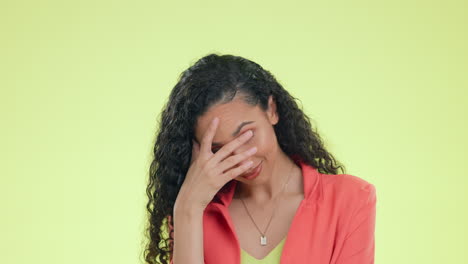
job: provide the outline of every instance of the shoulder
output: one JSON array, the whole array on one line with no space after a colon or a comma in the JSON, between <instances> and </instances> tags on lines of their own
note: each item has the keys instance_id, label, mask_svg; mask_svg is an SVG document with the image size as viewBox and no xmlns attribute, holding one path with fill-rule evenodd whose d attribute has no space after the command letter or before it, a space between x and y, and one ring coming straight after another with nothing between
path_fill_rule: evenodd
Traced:
<instances>
[{"instance_id":1,"label":"shoulder","mask_svg":"<svg viewBox=\"0 0 468 264\"><path fill-rule=\"evenodd\" d=\"M325 200L346 211L351 211L368 203L375 202L376 196L376 189L375 185L360 177L348 174L339 174L335 175L327 174L323 174L323 180L324 196Z\"/></svg>"},{"instance_id":2,"label":"shoulder","mask_svg":"<svg viewBox=\"0 0 468 264\"><path fill-rule=\"evenodd\" d=\"M329 185L328 188L332 188L344 192L360 192L365 191L372 187L376 187L372 183L360 177L354 175L346 174L340 174L334 175L328 174L324 174L324 181L325 185Z\"/></svg>"},{"instance_id":3,"label":"shoulder","mask_svg":"<svg viewBox=\"0 0 468 264\"><path fill-rule=\"evenodd\" d=\"M365 195L374 190L375 190L375 185L360 177L354 175L346 174L339 174L335 175L329 174L322 174L323 178L324 188L328 189L328 191L336 192L337 193L348 196L360 196Z\"/></svg>"}]
</instances>

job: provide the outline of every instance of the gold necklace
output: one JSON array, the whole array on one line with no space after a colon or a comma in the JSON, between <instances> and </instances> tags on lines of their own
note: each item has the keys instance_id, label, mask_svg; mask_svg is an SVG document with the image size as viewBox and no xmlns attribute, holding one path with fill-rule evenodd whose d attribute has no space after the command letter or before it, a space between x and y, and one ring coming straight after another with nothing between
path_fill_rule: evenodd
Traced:
<instances>
[{"instance_id":1,"label":"gold necklace","mask_svg":"<svg viewBox=\"0 0 468 264\"><path fill-rule=\"evenodd\" d=\"M257 229L260 233L261 234L260 239L260 243L262 246L266 246L267 244L267 239L265 234L267 230L274 215L275 211L274 209L272 215L273 216L271 216L267 226L264 232L261 231L258 227L253 219L253 218L248 210L246 205L243 199L239 197L243 204L249 216ZM290 176L291 178L291 172L290 174L288 178L288 179L283 187L281 192L280 193L275 199L275 203L277 203L278 197L283 193L287 186L289 182ZM294 167L294 163L290 171L290 173ZM274 208L278 207L276 206L276 204Z\"/></svg>"}]
</instances>

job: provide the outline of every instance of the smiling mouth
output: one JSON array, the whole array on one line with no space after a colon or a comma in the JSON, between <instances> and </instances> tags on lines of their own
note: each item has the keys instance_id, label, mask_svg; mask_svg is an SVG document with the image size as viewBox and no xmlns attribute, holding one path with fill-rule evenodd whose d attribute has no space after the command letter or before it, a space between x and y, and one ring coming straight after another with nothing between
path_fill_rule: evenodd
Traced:
<instances>
[{"instance_id":1,"label":"smiling mouth","mask_svg":"<svg viewBox=\"0 0 468 264\"><path fill-rule=\"evenodd\" d=\"M260 165L262 163L261 161L258 165L248 171L241 175L242 176L248 176L252 174L252 172L256 171L256 170Z\"/></svg>"}]
</instances>

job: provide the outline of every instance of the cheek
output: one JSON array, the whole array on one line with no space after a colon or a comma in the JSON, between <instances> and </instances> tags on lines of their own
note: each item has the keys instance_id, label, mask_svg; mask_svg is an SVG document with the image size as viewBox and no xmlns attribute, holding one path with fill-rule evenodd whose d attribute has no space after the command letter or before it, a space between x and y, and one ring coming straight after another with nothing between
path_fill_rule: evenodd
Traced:
<instances>
[{"instance_id":1,"label":"cheek","mask_svg":"<svg viewBox=\"0 0 468 264\"><path fill-rule=\"evenodd\" d=\"M272 151L273 147L273 145L272 145L274 141L271 134L265 133L258 133L258 131L250 141L249 140L248 146L249 148L255 146L256 146L258 150L256 154L262 153L260 154L267 154Z\"/></svg>"}]
</instances>

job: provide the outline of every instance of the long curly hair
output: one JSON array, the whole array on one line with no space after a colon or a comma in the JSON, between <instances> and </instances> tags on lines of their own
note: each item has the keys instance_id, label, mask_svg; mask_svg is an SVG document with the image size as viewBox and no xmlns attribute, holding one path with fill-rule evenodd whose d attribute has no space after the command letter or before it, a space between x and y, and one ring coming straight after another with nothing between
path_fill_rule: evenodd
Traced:
<instances>
[{"instance_id":1,"label":"long curly hair","mask_svg":"<svg viewBox=\"0 0 468 264\"><path fill-rule=\"evenodd\" d=\"M268 98L271 94L276 103L279 120L274 129L281 149L289 156L298 155L304 162L313 166L321 173L334 174L345 173L345 168L326 150L319 134L312 128L309 117L298 106L295 98L288 93L269 71L264 69L258 64L243 57L231 55L222 55L211 53L201 58L180 74L179 79L172 91L161 113L159 127L153 149L154 155L149 171L149 179L146 191L148 198L147 207L148 219L145 236L148 240L144 250L145 263L169 263L173 252L173 207L190 164L195 125L198 117L202 115L213 105L231 101L237 93L241 94L244 101L253 106L259 105L264 111L268 109Z\"/></svg>"}]
</instances>

